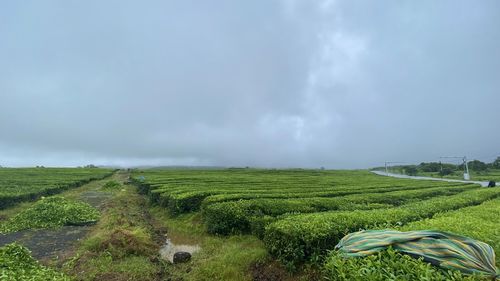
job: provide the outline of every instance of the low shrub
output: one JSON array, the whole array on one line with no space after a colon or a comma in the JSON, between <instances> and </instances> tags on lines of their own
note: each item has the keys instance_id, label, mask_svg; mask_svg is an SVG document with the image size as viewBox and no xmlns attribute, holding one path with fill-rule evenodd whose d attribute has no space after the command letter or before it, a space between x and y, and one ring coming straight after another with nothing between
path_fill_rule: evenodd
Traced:
<instances>
[{"instance_id":1,"label":"low shrub","mask_svg":"<svg viewBox=\"0 0 500 281\"><path fill-rule=\"evenodd\" d=\"M445 270L435 267L421 259L416 259L404 254L398 253L391 249L384 251L365 257L355 257L347 258L342 256L336 251L330 252L327 257L323 269L324 280L335 281L363 281L367 280L374 281L397 280L403 281L424 280L446 281L449 280L460 281L471 280L484 280L477 276L467 276L458 271Z\"/></svg>"},{"instance_id":2,"label":"low shrub","mask_svg":"<svg viewBox=\"0 0 500 281\"><path fill-rule=\"evenodd\" d=\"M122 185L118 182L114 180L112 180L105 183L102 188L106 190L117 190L122 188Z\"/></svg>"},{"instance_id":3,"label":"low shrub","mask_svg":"<svg viewBox=\"0 0 500 281\"><path fill-rule=\"evenodd\" d=\"M71 279L67 276L54 270L39 264L36 260L32 258L29 250L21 245L14 243L13 243L0 247L0 280L19 281L37 281L41 280L62 281L70 281Z\"/></svg>"}]
</instances>

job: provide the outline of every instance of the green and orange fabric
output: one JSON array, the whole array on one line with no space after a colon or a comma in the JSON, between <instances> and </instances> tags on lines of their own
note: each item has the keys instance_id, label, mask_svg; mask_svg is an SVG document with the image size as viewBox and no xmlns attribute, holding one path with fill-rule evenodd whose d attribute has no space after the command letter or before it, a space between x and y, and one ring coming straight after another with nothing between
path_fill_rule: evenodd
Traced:
<instances>
[{"instance_id":1,"label":"green and orange fabric","mask_svg":"<svg viewBox=\"0 0 500 281\"><path fill-rule=\"evenodd\" d=\"M479 274L486 275L492 278L500 278L500 274L495 265L495 253L491 246L483 242L451 233L436 231L415 231L403 232L392 230L366 230L348 234L334 247L345 257L360 257L370 255L381 251L391 247L396 251L418 258L422 257L425 261L437 266L447 269L459 270L464 273L469 274Z\"/></svg>"}]
</instances>

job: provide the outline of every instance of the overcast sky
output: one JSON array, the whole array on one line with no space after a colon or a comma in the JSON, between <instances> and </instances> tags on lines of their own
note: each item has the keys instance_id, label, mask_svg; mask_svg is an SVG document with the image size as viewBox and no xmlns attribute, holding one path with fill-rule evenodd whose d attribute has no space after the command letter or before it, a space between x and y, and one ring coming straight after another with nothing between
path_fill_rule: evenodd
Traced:
<instances>
[{"instance_id":1,"label":"overcast sky","mask_svg":"<svg viewBox=\"0 0 500 281\"><path fill-rule=\"evenodd\" d=\"M109 164L132 165L193 165L293 167L360 168L382 165L384 161L436 161L439 156L465 155L487 161L500 154L500 1L299 1L214 1L33 0L29 1L1 1L0 6L0 166Z\"/></svg>"}]
</instances>

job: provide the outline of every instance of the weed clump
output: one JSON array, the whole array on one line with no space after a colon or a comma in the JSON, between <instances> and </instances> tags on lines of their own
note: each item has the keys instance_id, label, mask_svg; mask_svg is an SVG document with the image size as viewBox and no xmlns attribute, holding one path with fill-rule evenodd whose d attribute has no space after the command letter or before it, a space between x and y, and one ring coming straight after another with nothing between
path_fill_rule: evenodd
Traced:
<instances>
[{"instance_id":1,"label":"weed clump","mask_svg":"<svg viewBox=\"0 0 500 281\"><path fill-rule=\"evenodd\" d=\"M21 212L2 224L0 224L0 233L13 232L28 229L40 229L55 228L66 225L85 225L93 223L98 220L100 215L99 211L87 203L76 201L66 199L62 197L52 197L48 198L43 198L36 203L31 207Z\"/></svg>"},{"instance_id":2,"label":"weed clump","mask_svg":"<svg viewBox=\"0 0 500 281\"><path fill-rule=\"evenodd\" d=\"M62 281L70 281L71 279L65 275L47 267L41 265L32 257L30 252L27 248L15 243L11 243L0 248L0 280L27 281L43 280Z\"/></svg>"},{"instance_id":3,"label":"weed clump","mask_svg":"<svg viewBox=\"0 0 500 281\"><path fill-rule=\"evenodd\" d=\"M106 190L117 190L123 187L122 186L118 181L112 180L105 183L102 188Z\"/></svg>"}]
</instances>

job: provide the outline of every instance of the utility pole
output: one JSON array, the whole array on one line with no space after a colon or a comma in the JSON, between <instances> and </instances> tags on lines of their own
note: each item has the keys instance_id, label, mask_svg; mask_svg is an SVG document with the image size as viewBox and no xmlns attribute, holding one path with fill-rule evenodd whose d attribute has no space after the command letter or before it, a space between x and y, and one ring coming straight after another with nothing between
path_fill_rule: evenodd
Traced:
<instances>
[{"instance_id":1,"label":"utility pole","mask_svg":"<svg viewBox=\"0 0 500 281\"><path fill-rule=\"evenodd\" d=\"M464 179L466 180L470 180L470 176L468 166L467 159L465 155L463 158L464 165L465 163L465 168Z\"/></svg>"},{"instance_id":2,"label":"utility pole","mask_svg":"<svg viewBox=\"0 0 500 281\"><path fill-rule=\"evenodd\" d=\"M440 159L460 159L463 161L464 167L464 176L463 174L464 180L470 180L470 176L468 167L467 158L466 156L459 157L457 156L442 156L444 157L440 157Z\"/></svg>"}]
</instances>

